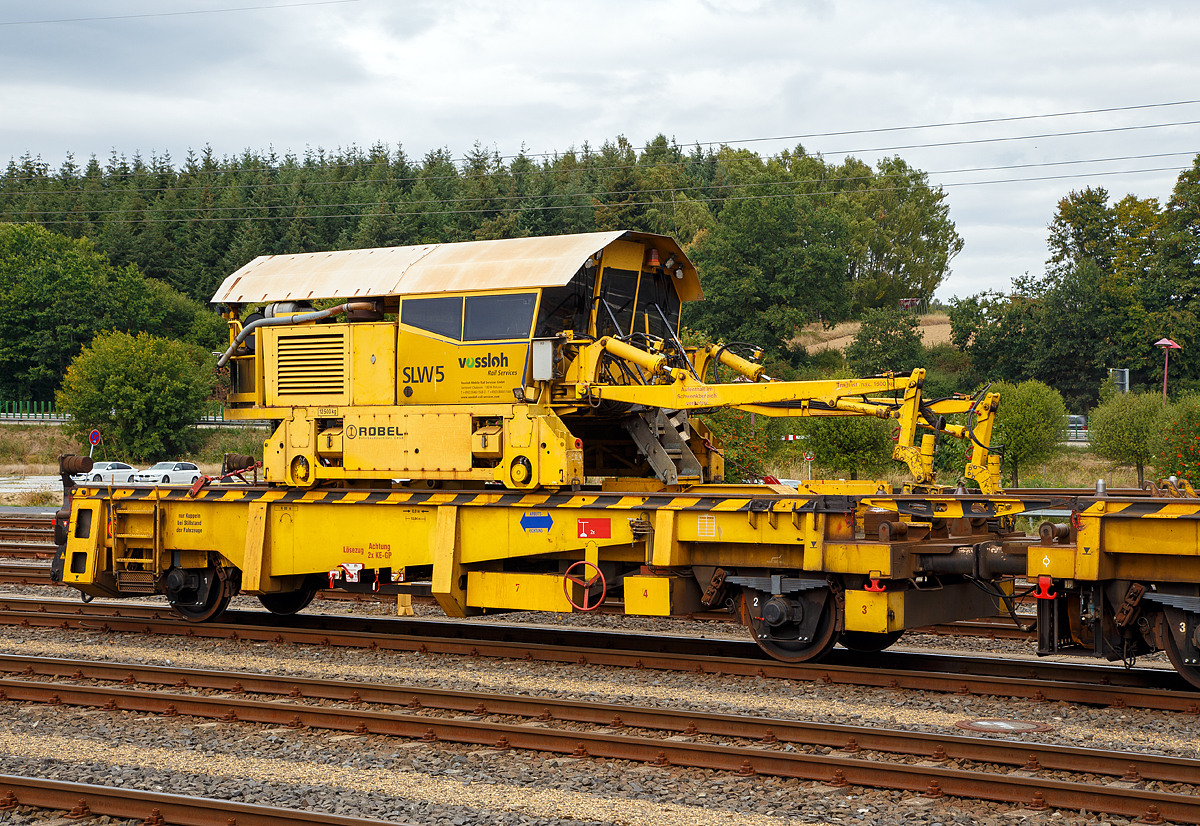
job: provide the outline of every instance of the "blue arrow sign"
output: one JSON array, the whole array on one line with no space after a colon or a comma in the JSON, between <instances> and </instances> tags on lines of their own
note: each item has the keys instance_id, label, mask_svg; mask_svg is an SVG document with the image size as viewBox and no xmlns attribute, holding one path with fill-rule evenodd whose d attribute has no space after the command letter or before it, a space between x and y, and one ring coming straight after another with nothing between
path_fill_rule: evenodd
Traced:
<instances>
[{"instance_id":1,"label":"blue arrow sign","mask_svg":"<svg viewBox=\"0 0 1200 826\"><path fill-rule=\"evenodd\" d=\"M526 512L521 516L520 521L523 530L528 533L533 532L539 533L545 532L554 524L551 515L545 512Z\"/></svg>"}]
</instances>

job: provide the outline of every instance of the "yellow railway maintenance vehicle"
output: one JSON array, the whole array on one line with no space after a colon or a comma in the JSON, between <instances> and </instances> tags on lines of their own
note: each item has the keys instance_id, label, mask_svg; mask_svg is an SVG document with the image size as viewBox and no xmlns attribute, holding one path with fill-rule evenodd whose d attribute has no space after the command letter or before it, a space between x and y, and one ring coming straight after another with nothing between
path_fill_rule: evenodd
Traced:
<instances>
[{"instance_id":1,"label":"yellow railway maintenance vehicle","mask_svg":"<svg viewBox=\"0 0 1200 826\"><path fill-rule=\"evenodd\" d=\"M1131 663L1139 656L1164 650L1175 669L1190 683L1200 689L1200 500L1189 482L1171 479L1141 491L1108 491L1101 480L1094 491L1056 491L1051 507L1070 514L1069 522L1042 524L1039 543L1028 550L1028 577L1038 582L1038 654L1075 654Z\"/></svg>"},{"instance_id":2,"label":"yellow railway maintenance vehicle","mask_svg":"<svg viewBox=\"0 0 1200 826\"><path fill-rule=\"evenodd\" d=\"M725 608L737 613L763 649L782 660L817 658L837 642L867 650L887 647L908 627L995 614L1015 575L1025 573L1027 537L1011 532L1012 516L1026 505L999 490L999 458L988 448L998 397L924 400L923 372L842 380L785 383L765 376L757 348L739 344L686 346L678 331L681 304L703 298L695 268L673 238L618 231L582 235L261 257L229 276L215 295L230 326L228 420L271 420L276 426L264 445L263 482L244 484L76 489L62 520L54 575L87 595L164 594L181 615L199 621L217 617L236 592L257 595L269 610L286 615L304 608L320 588L433 595L451 617L510 610L585 611L618 598L627 614L661 616ZM723 455L697 414L725 406L769 416L875 416L895 421L895 458L908 464L914 479L899 492L882 482L815 482L800 486L726 483ZM966 472L982 490L970 495L938 486L932 470L936 441L961 438L972 456ZM227 457L226 472L250 470L251 457ZM955 413L967 424L945 423Z\"/></svg>"}]
</instances>

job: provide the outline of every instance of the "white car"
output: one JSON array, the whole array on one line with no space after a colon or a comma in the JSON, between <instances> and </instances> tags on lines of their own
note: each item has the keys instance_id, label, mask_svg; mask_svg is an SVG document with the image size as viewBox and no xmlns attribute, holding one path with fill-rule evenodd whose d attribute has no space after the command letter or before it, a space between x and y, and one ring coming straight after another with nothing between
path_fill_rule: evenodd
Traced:
<instances>
[{"instance_id":1,"label":"white car","mask_svg":"<svg viewBox=\"0 0 1200 826\"><path fill-rule=\"evenodd\" d=\"M78 484L89 482L126 483L134 481L135 475L139 473L138 469L126 463L115 461L102 461L94 464L91 472L73 475L72 480Z\"/></svg>"},{"instance_id":2,"label":"white car","mask_svg":"<svg viewBox=\"0 0 1200 826\"><path fill-rule=\"evenodd\" d=\"M160 462L134 476L133 481L137 483L179 484L192 484L202 475L197 465L189 462L171 462Z\"/></svg>"}]
</instances>

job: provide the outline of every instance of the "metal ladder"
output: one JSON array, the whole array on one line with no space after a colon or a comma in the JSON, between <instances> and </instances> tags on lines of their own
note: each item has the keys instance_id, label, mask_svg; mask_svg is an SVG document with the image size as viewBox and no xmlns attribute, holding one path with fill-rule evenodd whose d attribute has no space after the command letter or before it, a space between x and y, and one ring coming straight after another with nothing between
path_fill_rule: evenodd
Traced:
<instances>
[{"instance_id":1,"label":"metal ladder","mask_svg":"<svg viewBox=\"0 0 1200 826\"><path fill-rule=\"evenodd\" d=\"M161 552L159 502L156 498L150 501L140 500L133 502L113 501L111 505L114 574L119 591L137 594L151 594L155 592L159 568L159 556Z\"/></svg>"}]
</instances>

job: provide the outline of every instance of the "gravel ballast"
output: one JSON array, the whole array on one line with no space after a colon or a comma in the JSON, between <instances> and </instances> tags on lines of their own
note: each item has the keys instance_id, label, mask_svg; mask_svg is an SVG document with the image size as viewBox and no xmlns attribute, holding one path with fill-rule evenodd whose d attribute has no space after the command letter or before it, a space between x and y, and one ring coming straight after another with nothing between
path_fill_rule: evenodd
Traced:
<instances>
[{"instance_id":1,"label":"gravel ballast","mask_svg":"<svg viewBox=\"0 0 1200 826\"><path fill-rule=\"evenodd\" d=\"M833 789L818 783L604 760L582 759L517 750L501 752L473 746L202 721L135 714L7 703L0 707L0 771L83 782L98 782L408 822L433 823L654 823L966 823L1053 819L1060 823L1097 823L1074 812L1036 814L1015 806L855 788ZM1070 705L762 679L347 649L8 627L0 629L0 650L4 653L260 672L643 705L963 734L953 723L976 717L1008 717L1048 722L1053 731L1025 737L1044 742L1195 757L1196 716L1126 709L1100 709ZM996 643L983 640L954 640L977 650ZM712 637L716 622L690 628ZM591 624L621 622L622 618L587 617ZM735 626L720 629L740 635Z\"/></svg>"}]
</instances>

